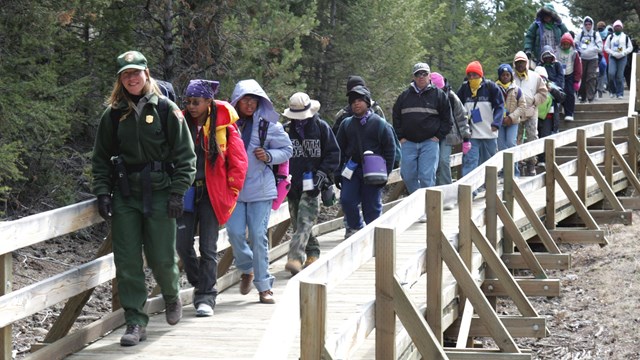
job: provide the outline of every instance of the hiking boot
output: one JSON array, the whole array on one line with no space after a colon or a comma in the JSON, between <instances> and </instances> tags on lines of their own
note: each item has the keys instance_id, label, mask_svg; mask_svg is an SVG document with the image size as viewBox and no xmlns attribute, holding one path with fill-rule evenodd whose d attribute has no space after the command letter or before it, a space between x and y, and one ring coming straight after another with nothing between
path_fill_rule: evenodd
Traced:
<instances>
[{"instance_id":1,"label":"hiking boot","mask_svg":"<svg viewBox=\"0 0 640 360\"><path fill-rule=\"evenodd\" d=\"M182 317L182 304L180 298L175 302L166 305L165 316L166 314L166 320L169 325L175 325L179 322Z\"/></svg>"},{"instance_id":2,"label":"hiking boot","mask_svg":"<svg viewBox=\"0 0 640 360\"><path fill-rule=\"evenodd\" d=\"M286 262L285 269L288 271L293 275L295 275L301 271L302 269L302 265L301 261L293 259L288 259L287 264Z\"/></svg>"},{"instance_id":3,"label":"hiking boot","mask_svg":"<svg viewBox=\"0 0 640 360\"><path fill-rule=\"evenodd\" d=\"M251 288L252 282L254 278L254 274L252 273L248 273L250 274L242 274L241 277L240 290L240 294L244 295L248 294L251 290Z\"/></svg>"},{"instance_id":4,"label":"hiking boot","mask_svg":"<svg viewBox=\"0 0 640 360\"><path fill-rule=\"evenodd\" d=\"M266 291L259 292L259 299L260 303L267 304L275 304L275 301L273 297L273 292L270 290L264 290Z\"/></svg>"},{"instance_id":5,"label":"hiking boot","mask_svg":"<svg viewBox=\"0 0 640 360\"><path fill-rule=\"evenodd\" d=\"M197 306L196 313L196 317L206 317L213 316L214 312L213 308L209 305L205 303L202 303Z\"/></svg>"},{"instance_id":6,"label":"hiking boot","mask_svg":"<svg viewBox=\"0 0 640 360\"><path fill-rule=\"evenodd\" d=\"M120 342L121 346L134 346L138 344L138 343L147 339L146 327L138 324L128 324L126 328L125 334L121 337Z\"/></svg>"},{"instance_id":7,"label":"hiking boot","mask_svg":"<svg viewBox=\"0 0 640 360\"><path fill-rule=\"evenodd\" d=\"M313 263L319 258L315 256L308 256L303 266L304 269Z\"/></svg>"}]
</instances>

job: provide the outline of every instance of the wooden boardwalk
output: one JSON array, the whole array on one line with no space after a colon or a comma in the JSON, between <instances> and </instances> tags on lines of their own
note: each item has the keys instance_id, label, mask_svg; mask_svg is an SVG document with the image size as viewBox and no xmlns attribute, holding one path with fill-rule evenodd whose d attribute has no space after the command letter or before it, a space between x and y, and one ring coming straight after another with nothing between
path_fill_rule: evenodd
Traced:
<instances>
[{"instance_id":1,"label":"wooden boardwalk","mask_svg":"<svg viewBox=\"0 0 640 360\"><path fill-rule=\"evenodd\" d=\"M148 339L134 347L121 347L118 342L125 328L119 328L75 354L70 355L68 359L196 359L254 359L260 341L277 306L259 304L256 289L247 295L240 295L238 283L219 294L214 317L196 318L193 306L186 304L182 321L176 326L166 325L163 312L152 316L147 330ZM375 268L373 258L330 292L328 303L327 337L339 334L344 323L375 300ZM403 272L406 261L416 257L426 246L426 224L417 222L398 236L396 252L397 260L396 272ZM274 294L277 301L291 276L284 268L286 256L272 263L270 269L275 278ZM339 230L319 237L322 252L326 253L342 241L344 230ZM457 208L444 213L445 233L456 234L458 230L458 217ZM373 335L353 354L352 358L365 359L374 358ZM543 188L528 196L531 205L537 210L545 207L545 193ZM418 283L406 285L415 299L425 299L424 275ZM299 359L299 335L289 353L289 359ZM480 209L484 207L484 192L474 199L474 208ZM556 193L556 203L561 205L567 202L566 196ZM588 185L591 189L598 185L591 178ZM516 219L524 215L517 206ZM577 178L571 177L572 186L577 186ZM299 312L297 308L291 308L291 312ZM270 359L269 354L264 354L264 359ZM294 330L299 334L299 328Z\"/></svg>"}]
</instances>

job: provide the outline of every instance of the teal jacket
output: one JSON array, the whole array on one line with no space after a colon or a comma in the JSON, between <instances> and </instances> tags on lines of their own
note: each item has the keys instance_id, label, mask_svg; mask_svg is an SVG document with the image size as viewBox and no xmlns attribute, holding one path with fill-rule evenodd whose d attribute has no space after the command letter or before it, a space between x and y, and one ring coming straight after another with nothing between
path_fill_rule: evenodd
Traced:
<instances>
[{"instance_id":1,"label":"teal jacket","mask_svg":"<svg viewBox=\"0 0 640 360\"><path fill-rule=\"evenodd\" d=\"M568 32L568 28L563 24L561 19L555 11L553 4L545 4L537 13L535 21L530 26L525 34L524 45L524 49L525 53L530 53L533 55L533 59L537 62L542 52L540 40L543 36L544 30L543 16L547 15L552 16L552 30L554 34L556 48L559 48L561 37L563 34Z\"/></svg>"},{"instance_id":2,"label":"teal jacket","mask_svg":"<svg viewBox=\"0 0 640 360\"><path fill-rule=\"evenodd\" d=\"M112 177L113 167L110 158L116 154L114 136L119 144L120 155L127 165L138 165L156 161L173 164L174 168L171 174L161 171L151 173L152 190L169 189L171 193L184 194L191 185L195 176L196 157L190 132L182 114L177 106L173 102L168 101L170 106L166 125L167 135L164 134L161 120L157 110L159 97L151 92L139 101L137 108L120 121L117 130L117 135L113 133L113 123L111 117L111 105L103 113L97 131L92 157L93 193L97 196L111 193L115 184ZM128 175L131 191L136 192L141 191L140 178L141 172L133 172ZM115 106L126 114L127 104L123 102Z\"/></svg>"}]
</instances>

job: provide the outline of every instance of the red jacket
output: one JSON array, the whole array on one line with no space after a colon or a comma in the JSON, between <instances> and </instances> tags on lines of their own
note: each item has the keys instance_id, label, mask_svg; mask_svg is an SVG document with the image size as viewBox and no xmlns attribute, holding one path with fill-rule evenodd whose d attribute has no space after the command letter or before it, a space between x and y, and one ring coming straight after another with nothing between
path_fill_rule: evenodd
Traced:
<instances>
[{"instance_id":1,"label":"red jacket","mask_svg":"<svg viewBox=\"0 0 640 360\"><path fill-rule=\"evenodd\" d=\"M220 226L227 222L235 208L239 192L243 186L246 175L248 164L247 156L242 139L235 124L238 119L237 111L228 102L215 100L217 111L215 136L218 149L218 155L213 165L210 161L205 161L205 179L209 198ZM209 152L209 123L207 122L203 128L205 151L207 159Z\"/></svg>"}]
</instances>

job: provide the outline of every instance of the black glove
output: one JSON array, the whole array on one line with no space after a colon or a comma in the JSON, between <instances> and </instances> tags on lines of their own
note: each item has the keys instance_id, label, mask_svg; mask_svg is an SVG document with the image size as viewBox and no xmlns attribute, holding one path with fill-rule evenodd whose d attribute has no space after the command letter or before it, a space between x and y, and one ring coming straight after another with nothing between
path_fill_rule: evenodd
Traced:
<instances>
[{"instance_id":1,"label":"black glove","mask_svg":"<svg viewBox=\"0 0 640 360\"><path fill-rule=\"evenodd\" d=\"M318 190L323 190L329 186L330 185L330 181L327 174L321 170L317 170L314 175L313 180L314 184L314 188Z\"/></svg>"},{"instance_id":2,"label":"black glove","mask_svg":"<svg viewBox=\"0 0 640 360\"><path fill-rule=\"evenodd\" d=\"M342 176L340 175L335 175L335 185L337 189L341 190L341 186Z\"/></svg>"},{"instance_id":3,"label":"black glove","mask_svg":"<svg viewBox=\"0 0 640 360\"><path fill-rule=\"evenodd\" d=\"M112 216L112 205L111 196L109 195L99 195L98 198L98 210L101 217L105 220L109 220Z\"/></svg>"},{"instance_id":4,"label":"black glove","mask_svg":"<svg viewBox=\"0 0 640 360\"><path fill-rule=\"evenodd\" d=\"M183 213L184 203L184 199L183 195L171 193L168 200L168 205L167 210L169 218L177 218L181 217Z\"/></svg>"}]
</instances>

